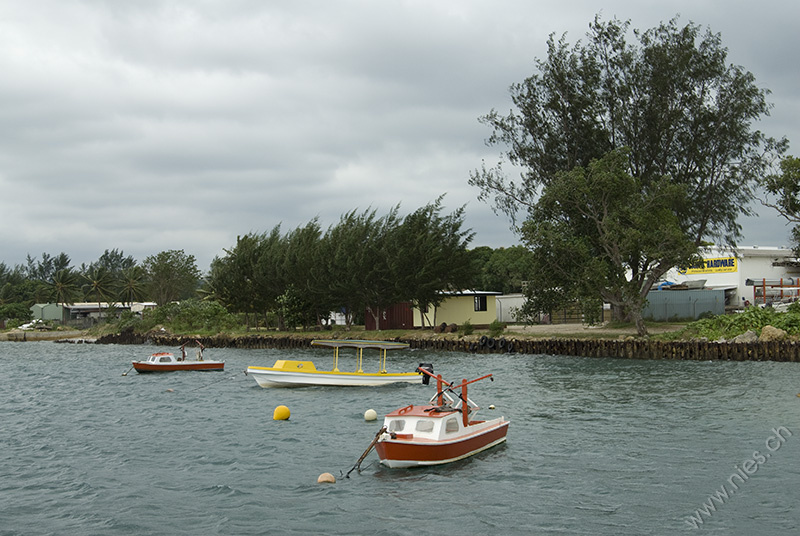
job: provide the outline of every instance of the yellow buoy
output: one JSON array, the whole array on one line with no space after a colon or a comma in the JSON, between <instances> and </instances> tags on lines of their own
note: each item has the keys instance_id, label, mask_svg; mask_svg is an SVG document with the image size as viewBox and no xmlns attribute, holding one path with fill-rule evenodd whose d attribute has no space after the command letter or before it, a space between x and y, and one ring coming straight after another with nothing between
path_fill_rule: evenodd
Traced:
<instances>
[{"instance_id":1,"label":"yellow buoy","mask_svg":"<svg viewBox=\"0 0 800 536\"><path fill-rule=\"evenodd\" d=\"M275 408L273 415L273 420L288 420L290 416L290 411L288 407L284 405L280 405Z\"/></svg>"},{"instance_id":2,"label":"yellow buoy","mask_svg":"<svg viewBox=\"0 0 800 536\"><path fill-rule=\"evenodd\" d=\"M327 473L323 473L318 477L317 482L320 483L335 483L336 481L335 477L330 473L325 472Z\"/></svg>"},{"instance_id":3,"label":"yellow buoy","mask_svg":"<svg viewBox=\"0 0 800 536\"><path fill-rule=\"evenodd\" d=\"M369 409L365 411L364 415L364 419L367 421L373 421L377 419L377 412L373 409Z\"/></svg>"}]
</instances>

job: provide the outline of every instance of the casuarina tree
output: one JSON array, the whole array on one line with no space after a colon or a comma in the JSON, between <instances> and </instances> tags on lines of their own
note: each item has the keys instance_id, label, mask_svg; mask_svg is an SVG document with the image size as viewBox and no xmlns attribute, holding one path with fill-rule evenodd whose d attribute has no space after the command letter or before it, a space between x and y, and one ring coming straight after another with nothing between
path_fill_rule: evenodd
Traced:
<instances>
[{"instance_id":1,"label":"casuarina tree","mask_svg":"<svg viewBox=\"0 0 800 536\"><path fill-rule=\"evenodd\" d=\"M753 127L753 122L769 113L768 91L757 85L754 76L743 68L729 63L720 35L691 23L679 27L677 18L645 31L631 31L629 22L596 18L590 27L586 40L570 46L565 37L549 39L546 59L537 61L538 73L509 88L515 108L505 115L493 110L481 120L493 129L487 143L506 147L497 166L483 166L471 174L470 183L480 189L480 197L508 216L537 257L536 269L550 271L539 275L527 287L530 296L547 295L550 306L562 306L579 300L585 305L612 297L617 317L636 321L640 335L647 331L639 316L649 290L671 267L690 262L707 240L734 247L742 232L736 218L750 212L755 187L775 156L785 151L786 141L769 138ZM590 265L563 270L564 254L571 249ZM518 180L507 176L502 165L510 164L522 170ZM610 191L604 200L596 199L605 188L624 187L628 197ZM642 205L673 217L649 218L641 211ZM568 249L548 251L557 242Z\"/></svg>"}]
</instances>

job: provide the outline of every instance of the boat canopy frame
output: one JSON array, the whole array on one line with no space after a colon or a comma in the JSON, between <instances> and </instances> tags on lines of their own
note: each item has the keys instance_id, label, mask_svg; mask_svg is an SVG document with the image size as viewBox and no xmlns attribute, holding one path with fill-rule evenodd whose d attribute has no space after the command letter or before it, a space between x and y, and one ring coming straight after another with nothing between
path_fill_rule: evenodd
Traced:
<instances>
[{"instance_id":1,"label":"boat canopy frame","mask_svg":"<svg viewBox=\"0 0 800 536\"><path fill-rule=\"evenodd\" d=\"M363 373L363 353L364 349L377 349L380 351L379 362L379 373L387 373L386 367L387 355L388 350L397 350L409 348L410 344L391 341L376 341L344 339L340 340L334 339L316 339L311 341L311 346L316 346L334 348L333 372L340 372L338 367L339 353L339 348L353 348L357 349L357 373Z\"/></svg>"}]
</instances>

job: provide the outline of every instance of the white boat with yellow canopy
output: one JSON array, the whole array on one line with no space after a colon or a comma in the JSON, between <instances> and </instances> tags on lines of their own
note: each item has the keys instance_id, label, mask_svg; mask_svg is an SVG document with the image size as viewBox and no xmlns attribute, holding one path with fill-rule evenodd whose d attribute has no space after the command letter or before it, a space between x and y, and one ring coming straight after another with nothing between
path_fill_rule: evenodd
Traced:
<instances>
[{"instance_id":1,"label":"white boat with yellow canopy","mask_svg":"<svg viewBox=\"0 0 800 536\"><path fill-rule=\"evenodd\" d=\"M426 376L419 372L388 373L386 369L387 351L409 348L409 344L387 341L351 340L313 340L310 345L318 347L329 347L334 349L333 368L329 371L318 370L312 361L286 360L277 360L272 367L249 366L245 373L252 376L260 387L292 386L378 386L395 383L421 384ZM357 350L356 371L348 372L339 370L339 352L340 348L353 348ZM365 372L363 368L363 353L365 349L378 349L380 351L378 372ZM419 365L429 367L432 373L431 365Z\"/></svg>"}]
</instances>

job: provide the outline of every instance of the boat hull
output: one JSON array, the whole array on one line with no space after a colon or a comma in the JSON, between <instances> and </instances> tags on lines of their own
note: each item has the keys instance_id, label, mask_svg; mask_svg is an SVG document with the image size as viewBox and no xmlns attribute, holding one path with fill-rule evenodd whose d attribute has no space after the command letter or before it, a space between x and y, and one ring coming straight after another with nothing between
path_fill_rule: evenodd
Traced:
<instances>
[{"instance_id":1,"label":"boat hull","mask_svg":"<svg viewBox=\"0 0 800 536\"><path fill-rule=\"evenodd\" d=\"M132 363L135 370L140 373L147 373L170 372L188 370L213 371L224 371L224 362L214 361L192 361L190 362L166 363L134 362Z\"/></svg>"},{"instance_id":2,"label":"boat hull","mask_svg":"<svg viewBox=\"0 0 800 536\"><path fill-rule=\"evenodd\" d=\"M402 439L380 439L375 446L381 464L393 468L436 465L454 462L471 456L505 442L508 428L510 421L499 418L473 426L479 430L471 430L472 426L466 429L468 433L450 440Z\"/></svg>"},{"instance_id":3,"label":"boat hull","mask_svg":"<svg viewBox=\"0 0 800 536\"><path fill-rule=\"evenodd\" d=\"M247 368L247 374L252 376L260 387L266 387L334 386L379 386L398 383L422 384L422 376L417 373L353 373L321 371L307 372L289 371L267 367L251 367Z\"/></svg>"}]
</instances>

